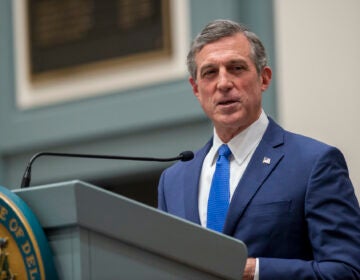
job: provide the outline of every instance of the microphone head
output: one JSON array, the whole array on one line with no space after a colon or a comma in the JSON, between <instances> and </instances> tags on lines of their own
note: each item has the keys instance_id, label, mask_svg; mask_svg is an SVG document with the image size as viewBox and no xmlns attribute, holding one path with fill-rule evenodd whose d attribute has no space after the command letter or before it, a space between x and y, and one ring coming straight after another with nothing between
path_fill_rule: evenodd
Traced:
<instances>
[{"instance_id":1,"label":"microphone head","mask_svg":"<svg viewBox=\"0 0 360 280\"><path fill-rule=\"evenodd\" d=\"M179 157L181 157L181 161L188 161L193 159L194 157L194 153L191 151L185 151L181 153L180 153Z\"/></svg>"}]
</instances>

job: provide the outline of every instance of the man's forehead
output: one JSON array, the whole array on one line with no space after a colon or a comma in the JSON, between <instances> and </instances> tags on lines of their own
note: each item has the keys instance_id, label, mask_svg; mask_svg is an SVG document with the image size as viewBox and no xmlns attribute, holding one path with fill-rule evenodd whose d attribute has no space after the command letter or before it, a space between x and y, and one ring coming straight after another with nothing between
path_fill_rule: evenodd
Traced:
<instances>
[{"instance_id":1,"label":"man's forehead","mask_svg":"<svg viewBox=\"0 0 360 280\"><path fill-rule=\"evenodd\" d=\"M242 42L238 42L228 40L224 41L217 41L217 43L209 44L203 48L200 52L196 54L195 60L198 67L202 67L206 65L217 64L227 64L245 62L249 62L251 59L251 53L250 49L249 44L242 44Z\"/></svg>"},{"instance_id":2,"label":"man's forehead","mask_svg":"<svg viewBox=\"0 0 360 280\"><path fill-rule=\"evenodd\" d=\"M223 44L227 41L236 41L239 45L243 45L245 46L249 44L249 41L245 34L241 33L234 33L236 34L221 37L216 40L211 41L204 44L197 52L198 53L202 51L202 50L210 45Z\"/></svg>"},{"instance_id":3,"label":"man's forehead","mask_svg":"<svg viewBox=\"0 0 360 280\"><path fill-rule=\"evenodd\" d=\"M201 58L211 56L215 54L214 56L228 53L229 54L233 53L233 54L237 53L238 55L242 55L246 58L250 52L250 44L248 40L243 33L237 33L236 35L224 37L218 40L209 43L205 45L196 53L195 58Z\"/></svg>"},{"instance_id":4,"label":"man's forehead","mask_svg":"<svg viewBox=\"0 0 360 280\"><path fill-rule=\"evenodd\" d=\"M220 63L221 64L224 64L225 66L229 66L241 64L247 64L249 63L249 59L242 58L238 58L234 59L229 58L228 60L224 60L218 61L219 60L210 61L212 60L206 61L204 61L200 66L199 64L200 68L201 69L213 67L218 67Z\"/></svg>"}]
</instances>

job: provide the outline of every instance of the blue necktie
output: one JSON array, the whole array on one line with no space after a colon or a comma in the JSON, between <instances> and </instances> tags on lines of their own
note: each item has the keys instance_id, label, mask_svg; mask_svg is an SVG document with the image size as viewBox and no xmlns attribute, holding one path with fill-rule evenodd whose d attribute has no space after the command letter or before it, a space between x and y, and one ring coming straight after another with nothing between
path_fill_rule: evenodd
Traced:
<instances>
[{"instance_id":1,"label":"blue necktie","mask_svg":"<svg viewBox=\"0 0 360 280\"><path fill-rule=\"evenodd\" d=\"M219 155L218 159L216 163L216 169L212 181L208 202L207 219L207 228L212 229L219 232L222 232L225 220L229 205L230 193L229 187L230 167L229 157L231 152L227 145L223 144L218 151Z\"/></svg>"}]
</instances>

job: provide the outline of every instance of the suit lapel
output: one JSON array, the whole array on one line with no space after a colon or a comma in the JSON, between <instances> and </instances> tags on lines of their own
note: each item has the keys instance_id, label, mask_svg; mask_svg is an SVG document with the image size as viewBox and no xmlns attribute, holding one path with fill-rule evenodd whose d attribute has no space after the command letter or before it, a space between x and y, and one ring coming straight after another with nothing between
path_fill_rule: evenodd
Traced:
<instances>
[{"instance_id":1,"label":"suit lapel","mask_svg":"<svg viewBox=\"0 0 360 280\"><path fill-rule=\"evenodd\" d=\"M282 150L276 148L283 144L283 130L270 119L270 122L261 142L255 151L235 191L230 204L226 222L224 228L224 234L232 235L241 216L250 201L279 162L283 156Z\"/></svg>"},{"instance_id":2,"label":"suit lapel","mask_svg":"<svg viewBox=\"0 0 360 280\"><path fill-rule=\"evenodd\" d=\"M186 219L195 223L200 224L199 212L198 205L198 201L199 183L202 166L204 159L206 156L212 145L212 138L204 147L195 154L195 158L190 162L184 179L185 184L184 187L184 197L185 217Z\"/></svg>"}]
</instances>

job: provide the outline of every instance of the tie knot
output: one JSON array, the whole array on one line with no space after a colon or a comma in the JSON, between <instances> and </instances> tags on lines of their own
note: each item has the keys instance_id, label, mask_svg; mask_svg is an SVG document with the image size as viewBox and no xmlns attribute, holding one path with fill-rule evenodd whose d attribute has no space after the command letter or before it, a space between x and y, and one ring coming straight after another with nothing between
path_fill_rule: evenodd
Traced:
<instances>
[{"instance_id":1,"label":"tie knot","mask_svg":"<svg viewBox=\"0 0 360 280\"><path fill-rule=\"evenodd\" d=\"M224 145L221 145L218 151L219 155L219 157L221 156L225 156L227 159L231 153L231 151L227 145L226 144L222 144Z\"/></svg>"}]
</instances>

